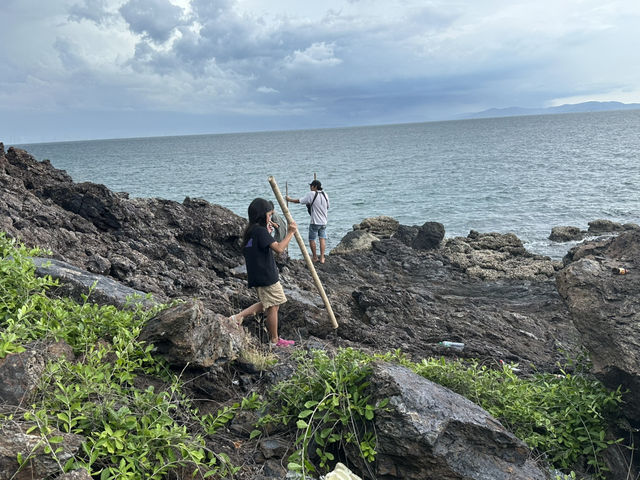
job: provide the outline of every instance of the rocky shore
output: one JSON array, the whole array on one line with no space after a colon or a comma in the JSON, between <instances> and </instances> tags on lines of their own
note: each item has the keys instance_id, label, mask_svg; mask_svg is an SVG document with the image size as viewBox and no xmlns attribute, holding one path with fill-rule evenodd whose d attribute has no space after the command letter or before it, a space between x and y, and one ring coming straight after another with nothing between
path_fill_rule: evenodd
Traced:
<instances>
[{"instance_id":1,"label":"rocky shore","mask_svg":"<svg viewBox=\"0 0 640 480\"><path fill-rule=\"evenodd\" d=\"M474 358L488 366L515 361L524 375L536 371L555 372L567 359L578 358L585 348L592 358L595 373L613 390L622 384L626 390L626 419L632 430L640 425L640 232L634 225L609 226L612 235L574 247L561 262L529 253L515 235L471 231L467 237L445 238L444 226L436 221L409 227L385 216L358 223L317 270L340 326L333 330L307 267L302 260L280 260L281 277L289 302L282 307L280 331L284 337L332 348L350 346L377 353L400 349L415 360L433 356ZM152 293L156 300L185 299L219 319L255 302L243 276L240 240L246 221L226 208L188 197L181 203L160 199L130 198L93 183L76 183L65 173L17 148L6 149L0 142L0 230L27 244L50 249L53 262L41 269L64 280L61 294L77 295L98 279L102 282L92 294L103 303L121 304L130 292ZM201 354L199 368L213 368L220 358L231 358L239 343ZM508 478L546 478L528 463L524 453L518 461L520 474ZM223 396L214 378L202 377L198 388L214 397ZM411 474L393 476L393 468L377 478L422 478L426 463ZM553 230L558 241L575 240L581 232ZM375 379L387 388L397 374L383 370ZM441 340L465 343L461 352L440 346ZM449 478L481 478L465 471ZM614 266L628 269L625 275L613 274ZM166 347L166 354L176 353L175 343ZM258 324L247 327L259 335ZM383 458L388 462L398 451Z\"/></svg>"}]
</instances>

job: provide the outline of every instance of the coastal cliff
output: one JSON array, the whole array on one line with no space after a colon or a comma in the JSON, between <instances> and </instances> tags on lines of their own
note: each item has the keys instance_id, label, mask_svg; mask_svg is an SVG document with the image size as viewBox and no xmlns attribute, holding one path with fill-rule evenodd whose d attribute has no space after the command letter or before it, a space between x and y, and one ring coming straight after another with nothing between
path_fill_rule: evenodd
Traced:
<instances>
[{"instance_id":1,"label":"coastal cliff","mask_svg":"<svg viewBox=\"0 0 640 480\"><path fill-rule=\"evenodd\" d=\"M579 339L567 308L556 290L554 273L562 265L545 257L529 254L513 234L476 233L436 243L436 249L414 248L418 227L397 225L383 233L365 221L362 228L369 229L375 241L366 249L335 249L326 264L316 266L341 328L333 332L304 261L290 260L282 265L281 276L289 301L281 310L282 335L299 338L332 336L338 345L361 346L379 350L402 349L417 358L452 353L437 344L442 341L464 342L466 347L460 355L492 362L520 362L523 368L551 370L568 355L578 354ZM25 151L11 148L0 157L3 172L0 229L30 245L37 245L52 250L52 257L93 273L107 276L129 287L155 295L159 300L196 297L213 311L227 316L255 301L239 268L243 263L239 242L246 221L227 209L199 199L187 198L181 203L156 198L131 198L125 193L114 193L102 185L75 182L63 171L55 169L49 162L38 162Z\"/></svg>"}]
</instances>

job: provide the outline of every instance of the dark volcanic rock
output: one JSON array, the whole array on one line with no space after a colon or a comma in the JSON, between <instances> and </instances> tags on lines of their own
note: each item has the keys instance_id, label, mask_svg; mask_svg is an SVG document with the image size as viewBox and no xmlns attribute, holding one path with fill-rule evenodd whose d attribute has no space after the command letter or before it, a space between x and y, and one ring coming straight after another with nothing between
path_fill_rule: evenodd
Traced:
<instances>
[{"instance_id":1,"label":"dark volcanic rock","mask_svg":"<svg viewBox=\"0 0 640 480\"><path fill-rule=\"evenodd\" d=\"M289 300L280 310L280 330L283 336L304 339L311 335L333 339L338 344L355 345L380 351L401 348L414 356L453 355L519 362L542 369L554 369L556 363L576 350L577 333L556 290L554 276L561 263L528 253L515 235L471 232L467 238L458 237L439 243L445 228L433 221L419 227L404 227L388 216L362 220L355 230L375 237L364 250L332 251L326 264L316 266L341 327L333 331L310 274L301 260L283 262L281 276ZM198 298L212 312L228 315L256 301L238 267L244 262L238 244L246 221L224 208L202 200L187 198L181 203L158 199L129 199L127 194L114 193L99 185L73 183L68 175L18 149L10 148L0 159L0 229L30 244L51 248L54 258L115 280L131 288L153 294L158 298ZM463 353L447 351L436 344L443 339L466 343Z\"/></svg>"},{"instance_id":2,"label":"dark volcanic rock","mask_svg":"<svg viewBox=\"0 0 640 480\"><path fill-rule=\"evenodd\" d=\"M129 304L141 303L146 306L153 306L156 302L145 298L146 293L125 286L111 278L90 273L60 260L36 257L33 261L36 268L36 274L40 276L49 276L60 281L60 287L51 290L57 295L72 298L79 302L83 302L86 296L93 302L103 305L113 305L119 308L123 308ZM164 300L163 295L157 300Z\"/></svg>"},{"instance_id":3,"label":"dark volcanic rock","mask_svg":"<svg viewBox=\"0 0 640 480\"><path fill-rule=\"evenodd\" d=\"M597 235L616 232L621 232L628 229L634 229L631 223L628 228L623 225L619 223L604 219L598 219L588 223L588 233L592 235Z\"/></svg>"},{"instance_id":4,"label":"dark volcanic rock","mask_svg":"<svg viewBox=\"0 0 640 480\"><path fill-rule=\"evenodd\" d=\"M580 332L582 341L590 353L595 372L605 384L614 389L621 385L630 391L624 396L627 403L627 415L636 421L640 420L640 295L640 231L633 230L604 241L587 243L573 249L566 268L557 274L558 290L567 303L574 322ZM628 273L621 275L613 272L620 267L627 269Z\"/></svg>"},{"instance_id":5,"label":"dark volcanic rock","mask_svg":"<svg viewBox=\"0 0 640 480\"><path fill-rule=\"evenodd\" d=\"M452 264L446 247L433 251L416 251L393 238L374 243L373 250L334 255L318 270L340 325L336 334L351 345L357 345L381 351L399 348L417 358L446 355L483 358L490 362L506 361L521 362L524 369L533 364L542 369L555 369L556 362L562 361L567 352L577 354L577 332L571 321L566 307L557 293L553 276L554 268L548 259L539 261L551 275L542 275L533 258L525 257L522 263L502 252L505 259L500 265L501 271L496 271L494 280L483 281ZM437 345L442 339L466 343L463 353L451 352ZM299 280L309 277L301 265L293 264L288 278ZM286 319L287 323L300 324L293 315ZM321 333L310 328L310 333L322 337ZM467 245L476 255L482 252Z\"/></svg>"},{"instance_id":6,"label":"dark volcanic rock","mask_svg":"<svg viewBox=\"0 0 640 480\"><path fill-rule=\"evenodd\" d=\"M432 478L445 479L544 480L549 477L536 466L526 445L510 433L483 409L457 394L415 374L406 368L395 365L377 364L371 377L371 392L376 399L390 399L387 407L375 417L375 427L377 439L376 478L380 480L400 479L405 480Z\"/></svg>"},{"instance_id":7,"label":"dark volcanic rock","mask_svg":"<svg viewBox=\"0 0 640 480\"><path fill-rule=\"evenodd\" d=\"M583 239L587 232L582 231L579 227L571 226L556 226L558 227L553 227L549 239L553 241L558 242L578 241Z\"/></svg>"},{"instance_id":8,"label":"dark volcanic rock","mask_svg":"<svg viewBox=\"0 0 640 480\"><path fill-rule=\"evenodd\" d=\"M445 234L445 230L443 224L436 222L427 222L419 228L415 237L411 245L414 248L420 250L429 250L437 248L441 243Z\"/></svg>"},{"instance_id":9,"label":"dark volcanic rock","mask_svg":"<svg viewBox=\"0 0 640 480\"><path fill-rule=\"evenodd\" d=\"M229 311L229 301L218 292L226 289L225 284L229 269L236 267L242 260L238 241L247 222L228 210L200 199L187 198L181 203L159 199L129 199L127 194L110 192L105 186L88 183L75 184L65 172L53 168L49 162L38 162L23 150L9 148L5 155L0 156L0 229L30 245L51 249L55 258L102 275L107 275L132 288L166 298L203 294L221 311Z\"/></svg>"},{"instance_id":10,"label":"dark volcanic rock","mask_svg":"<svg viewBox=\"0 0 640 480\"><path fill-rule=\"evenodd\" d=\"M188 365L200 368L209 368L226 364L236 359L247 343L244 332L237 324L220 315L215 314L205 309L202 302L192 300L164 310L145 324L139 338L154 345L157 353L161 355L173 366L184 367Z\"/></svg>"}]
</instances>

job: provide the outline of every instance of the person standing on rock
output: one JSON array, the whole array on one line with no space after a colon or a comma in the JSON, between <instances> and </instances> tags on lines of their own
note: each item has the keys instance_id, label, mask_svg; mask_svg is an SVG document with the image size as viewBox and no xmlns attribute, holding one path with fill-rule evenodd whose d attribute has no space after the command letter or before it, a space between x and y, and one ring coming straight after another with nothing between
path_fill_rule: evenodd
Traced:
<instances>
[{"instance_id":1,"label":"person standing on rock","mask_svg":"<svg viewBox=\"0 0 640 480\"><path fill-rule=\"evenodd\" d=\"M261 198L255 198L248 207L249 223L243 235L242 248L247 270L248 286L256 289L259 301L237 314L231 316L230 320L241 324L245 317L265 312L266 318L265 322L272 346L285 347L295 345L294 341L280 338L278 332L278 316L279 306L287 301L282 287L279 280L279 274L274 257L273 252L283 253L297 229L296 223L292 221L287 227L287 233L281 241L276 241L270 233L271 219L274 212L274 206L272 202Z\"/></svg>"},{"instance_id":2,"label":"person standing on rock","mask_svg":"<svg viewBox=\"0 0 640 480\"><path fill-rule=\"evenodd\" d=\"M325 253L327 236L326 229L328 218L329 201L328 197L322 188L322 184L319 180L315 179L310 184L310 191L300 199L296 199L286 196L286 200L290 202L305 204L311 217L311 221L309 227L309 245L311 249L313 261L316 262L325 263ZM320 256L318 260L316 248L316 241L319 237Z\"/></svg>"}]
</instances>

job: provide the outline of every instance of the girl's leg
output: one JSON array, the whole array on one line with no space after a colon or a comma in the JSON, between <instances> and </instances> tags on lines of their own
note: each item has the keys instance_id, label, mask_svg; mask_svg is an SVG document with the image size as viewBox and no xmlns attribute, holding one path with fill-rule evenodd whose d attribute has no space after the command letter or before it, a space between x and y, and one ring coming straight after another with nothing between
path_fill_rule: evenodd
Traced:
<instances>
[{"instance_id":1,"label":"girl's leg","mask_svg":"<svg viewBox=\"0 0 640 480\"><path fill-rule=\"evenodd\" d=\"M265 322L270 338L270 342L274 344L278 342L279 338L278 331L278 315L279 305L269 307L266 311L266 317Z\"/></svg>"},{"instance_id":2,"label":"girl's leg","mask_svg":"<svg viewBox=\"0 0 640 480\"><path fill-rule=\"evenodd\" d=\"M229 319L234 320L239 324L241 324L244 318L251 315L255 315L264 311L262 302L257 302L239 313L234 315Z\"/></svg>"}]
</instances>

